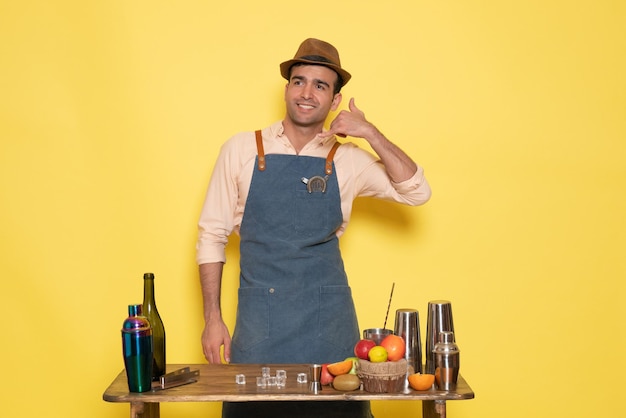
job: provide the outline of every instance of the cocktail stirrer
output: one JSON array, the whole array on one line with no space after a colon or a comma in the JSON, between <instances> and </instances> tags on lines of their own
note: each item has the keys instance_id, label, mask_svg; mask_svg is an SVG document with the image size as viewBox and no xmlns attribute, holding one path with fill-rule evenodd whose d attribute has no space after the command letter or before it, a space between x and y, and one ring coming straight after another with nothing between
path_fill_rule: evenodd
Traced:
<instances>
[{"instance_id":1,"label":"cocktail stirrer","mask_svg":"<svg viewBox=\"0 0 626 418\"><path fill-rule=\"evenodd\" d=\"M386 314L384 324L383 329L386 329L386 325L390 308L391 303L394 289L395 285L395 281L394 283L393 281L392 286L389 300Z\"/></svg>"}]
</instances>

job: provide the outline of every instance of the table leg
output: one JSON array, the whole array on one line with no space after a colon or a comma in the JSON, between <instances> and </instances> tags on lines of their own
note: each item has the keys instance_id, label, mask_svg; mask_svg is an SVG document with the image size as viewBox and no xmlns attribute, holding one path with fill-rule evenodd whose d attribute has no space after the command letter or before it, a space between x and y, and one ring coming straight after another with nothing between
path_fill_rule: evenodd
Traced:
<instances>
[{"instance_id":1,"label":"table leg","mask_svg":"<svg viewBox=\"0 0 626 418\"><path fill-rule=\"evenodd\" d=\"M422 401L423 413L423 418L446 418L446 400L436 400L434 401Z\"/></svg>"},{"instance_id":2,"label":"table leg","mask_svg":"<svg viewBox=\"0 0 626 418\"><path fill-rule=\"evenodd\" d=\"M151 402L150 403L138 402L131 402L130 413L130 418L160 418L160 404Z\"/></svg>"}]
</instances>

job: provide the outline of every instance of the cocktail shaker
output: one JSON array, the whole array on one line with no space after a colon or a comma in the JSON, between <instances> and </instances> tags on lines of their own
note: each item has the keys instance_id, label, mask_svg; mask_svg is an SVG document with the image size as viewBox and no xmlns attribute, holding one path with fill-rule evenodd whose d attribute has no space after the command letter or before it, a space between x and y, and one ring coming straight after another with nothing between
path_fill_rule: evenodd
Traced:
<instances>
[{"instance_id":1,"label":"cocktail shaker","mask_svg":"<svg viewBox=\"0 0 626 418\"><path fill-rule=\"evenodd\" d=\"M153 340L152 331L149 321L142 315L142 304L128 305L128 318L124 321L122 331L123 354L129 389L130 392L143 392L150 391L152 387L153 355Z\"/></svg>"},{"instance_id":2,"label":"cocktail shaker","mask_svg":"<svg viewBox=\"0 0 626 418\"><path fill-rule=\"evenodd\" d=\"M422 354L420 330L419 317L418 311L414 309L398 309L396 312L394 334L403 338L405 342L405 358L408 364L410 374L412 369L413 373L422 373Z\"/></svg>"},{"instance_id":3,"label":"cocktail shaker","mask_svg":"<svg viewBox=\"0 0 626 418\"><path fill-rule=\"evenodd\" d=\"M451 302L446 300L435 300L428 303L427 322L427 331L425 347L425 354L426 358L425 373L430 374L434 374L435 370L435 356L433 352L435 345L439 342L439 333L446 331L454 332Z\"/></svg>"},{"instance_id":4,"label":"cocktail shaker","mask_svg":"<svg viewBox=\"0 0 626 418\"><path fill-rule=\"evenodd\" d=\"M435 346L434 350L436 367L435 370L435 379L439 390L452 391L456 389L460 365L460 354L459 349L454 340L454 332L444 331L439 334L439 341Z\"/></svg>"}]
</instances>

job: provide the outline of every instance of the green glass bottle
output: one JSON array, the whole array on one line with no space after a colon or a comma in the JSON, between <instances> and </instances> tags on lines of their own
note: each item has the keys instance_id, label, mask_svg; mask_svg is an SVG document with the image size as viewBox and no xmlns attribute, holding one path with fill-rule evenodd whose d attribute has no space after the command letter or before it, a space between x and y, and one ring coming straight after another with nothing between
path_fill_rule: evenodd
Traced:
<instances>
[{"instance_id":1,"label":"green glass bottle","mask_svg":"<svg viewBox=\"0 0 626 418\"><path fill-rule=\"evenodd\" d=\"M144 287L143 314L148 320L152 329L153 343L153 366L152 374L153 380L158 380L160 376L164 375L166 371L166 340L164 324L158 312L155 300L154 283L154 273L144 273Z\"/></svg>"}]
</instances>

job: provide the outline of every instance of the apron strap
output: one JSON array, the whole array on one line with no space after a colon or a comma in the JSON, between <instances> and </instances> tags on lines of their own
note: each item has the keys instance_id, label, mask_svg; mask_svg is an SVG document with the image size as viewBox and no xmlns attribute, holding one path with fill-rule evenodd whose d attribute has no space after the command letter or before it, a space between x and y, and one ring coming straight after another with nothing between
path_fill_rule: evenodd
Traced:
<instances>
[{"instance_id":1,"label":"apron strap","mask_svg":"<svg viewBox=\"0 0 626 418\"><path fill-rule=\"evenodd\" d=\"M334 157L336 151L341 144L342 143L336 142L335 142L328 155L327 155L325 167L325 173L328 175L332 174L332 164Z\"/></svg>"},{"instance_id":2,"label":"apron strap","mask_svg":"<svg viewBox=\"0 0 626 418\"><path fill-rule=\"evenodd\" d=\"M256 137L256 141L258 154L258 168L260 171L264 171L266 167L265 157L263 145L262 140L261 130L257 130L255 133Z\"/></svg>"},{"instance_id":3,"label":"apron strap","mask_svg":"<svg viewBox=\"0 0 626 418\"><path fill-rule=\"evenodd\" d=\"M266 167L266 163L262 138L261 130L257 130L255 133L257 149L258 157L258 167L259 171L264 171ZM333 145L326 158L325 169L325 173L328 175L332 174L332 164L336 151L341 144L342 143L336 142Z\"/></svg>"}]
</instances>

